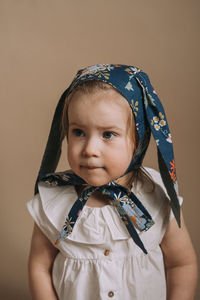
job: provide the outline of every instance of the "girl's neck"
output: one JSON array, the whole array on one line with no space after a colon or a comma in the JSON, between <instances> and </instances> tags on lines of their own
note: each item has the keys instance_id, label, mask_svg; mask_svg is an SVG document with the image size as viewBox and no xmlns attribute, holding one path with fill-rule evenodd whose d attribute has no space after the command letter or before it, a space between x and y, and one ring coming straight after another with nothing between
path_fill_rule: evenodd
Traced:
<instances>
[{"instance_id":1,"label":"girl's neck","mask_svg":"<svg viewBox=\"0 0 200 300\"><path fill-rule=\"evenodd\" d=\"M110 205L110 200L111 200L108 196L104 195L101 193L97 191L93 193L87 201L86 205L90 207L102 207L106 205Z\"/></svg>"},{"instance_id":2,"label":"girl's neck","mask_svg":"<svg viewBox=\"0 0 200 300\"><path fill-rule=\"evenodd\" d=\"M97 191L92 194L87 201L87 203L86 205L90 207L102 207L106 205L110 205L110 199L108 196L104 195ZM130 172L117 180L115 181L121 185L125 186L130 189L131 189L132 184L134 176L134 172ZM83 186L75 186L75 190L76 190L78 196L80 195L84 188Z\"/></svg>"},{"instance_id":3,"label":"girl's neck","mask_svg":"<svg viewBox=\"0 0 200 300\"><path fill-rule=\"evenodd\" d=\"M135 178L133 172L125 175L125 178L119 178L123 180L116 180L117 183L126 187L131 190L132 188L136 189L138 181L140 189L144 183L144 188L145 192L149 193L153 192L155 188L155 184L149 174L141 170L139 171L137 175ZM89 198L87 201L86 205L90 207L102 207L106 205L111 205L111 200L108 195L103 195L103 194L97 191L95 191ZM84 188L83 186L76 186L75 189L77 193L78 197L80 195Z\"/></svg>"},{"instance_id":4,"label":"girl's neck","mask_svg":"<svg viewBox=\"0 0 200 300\"><path fill-rule=\"evenodd\" d=\"M110 205L110 198L108 196L104 195L101 193L97 191L95 191L89 198L87 201L86 205L90 207L102 207L106 205ZM83 189L83 187L77 186L76 185L75 189L78 195L78 197L81 193Z\"/></svg>"}]
</instances>

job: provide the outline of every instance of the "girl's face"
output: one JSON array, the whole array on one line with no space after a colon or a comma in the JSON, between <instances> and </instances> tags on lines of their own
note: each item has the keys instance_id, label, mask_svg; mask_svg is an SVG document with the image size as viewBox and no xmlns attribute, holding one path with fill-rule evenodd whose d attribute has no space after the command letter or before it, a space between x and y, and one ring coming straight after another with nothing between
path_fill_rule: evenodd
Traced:
<instances>
[{"instance_id":1,"label":"girl's face","mask_svg":"<svg viewBox=\"0 0 200 300\"><path fill-rule=\"evenodd\" d=\"M129 123L130 115L130 108L127 100L113 89L104 91L99 90L91 94L85 94L77 91L72 97L68 109L68 119L69 123L68 138L68 158L69 164L72 170L89 184L93 186L100 186L116 179L123 175L127 169L132 159L135 148L134 137L130 135Z\"/></svg>"}]
</instances>

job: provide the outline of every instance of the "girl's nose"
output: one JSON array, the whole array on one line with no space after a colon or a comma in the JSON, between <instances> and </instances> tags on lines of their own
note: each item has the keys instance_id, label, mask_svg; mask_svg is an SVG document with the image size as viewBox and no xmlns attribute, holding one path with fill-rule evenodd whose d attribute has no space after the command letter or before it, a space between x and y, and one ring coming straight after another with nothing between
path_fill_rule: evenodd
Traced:
<instances>
[{"instance_id":1,"label":"girl's nose","mask_svg":"<svg viewBox=\"0 0 200 300\"><path fill-rule=\"evenodd\" d=\"M83 153L84 156L94 156L98 157L100 152L100 149L99 144L97 140L98 139L93 138L89 138L86 142L84 146Z\"/></svg>"}]
</instances>

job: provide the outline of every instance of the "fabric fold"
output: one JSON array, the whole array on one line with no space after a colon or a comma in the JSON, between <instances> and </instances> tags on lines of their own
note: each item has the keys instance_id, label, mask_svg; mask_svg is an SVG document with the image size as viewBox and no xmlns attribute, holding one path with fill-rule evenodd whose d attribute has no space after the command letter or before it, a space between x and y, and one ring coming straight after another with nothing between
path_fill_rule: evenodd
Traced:
<instances>
[{"instance_id":1,"label":"fabric fold","mask_svg":"<svg viewBox=\"0 0 200 300\"><path fill-rule=\"evenodd\" d=\"M44 232L49 235L49 231L54 233L50 235L50 239L52 243L55 243L58 233L61 229L66 216L69 212L74 203L77 196L74 186L69 186L51 187L43 183L39 183L39 193L27 204L29 211L34 218L39 214L39 218L35 220ZM78 219L71 234L66 238L66 242L69 240L79 243L90 244L103 244L108 239L116 240L129 239L130 237L123 223L116 212L115 206L107 205L96 208L85 206L82 212L81 218ZM44 221L42 225L40 219Z\"/></svg>"}]
</instances>

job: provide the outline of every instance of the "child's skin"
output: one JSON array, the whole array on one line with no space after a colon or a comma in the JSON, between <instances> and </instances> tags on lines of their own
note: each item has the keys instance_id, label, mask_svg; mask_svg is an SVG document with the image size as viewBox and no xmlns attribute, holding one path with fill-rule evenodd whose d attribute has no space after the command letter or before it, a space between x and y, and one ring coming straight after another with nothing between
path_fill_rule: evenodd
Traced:
<instances>
[{"instance_id":1,"label":"child's skin","mask_svg":"<svg viewBox=\"0 0 200 300\"><path fill-rule=\"evenodd\" d=\"M87 95L77 91L73 96L69 105L68 114L69 125L68 138L68 159L71 169L88 183L94 186L98 186L103 185L118 178L124 174L128 167L135 151L135 142L128 128L129 108L127 101L118 93L113 89L104 91L100 90ZM177 225L175 218L171 221L161 243L166 271L167 287L167 300L192 300L194 296L197 279L197 264L196 257L188 232L184 223L183 216L181 216L182 223L181 230ZM58 299L52 283L51 274L52 266L56 255L58 251L35 224L32 239L29 261L29 273L31 293L34 300L53 300ZM87 201L87 206L99 207L108 204L108 200L102 195L98 193L94 193Z\"/></svg>"}]
</instances>

